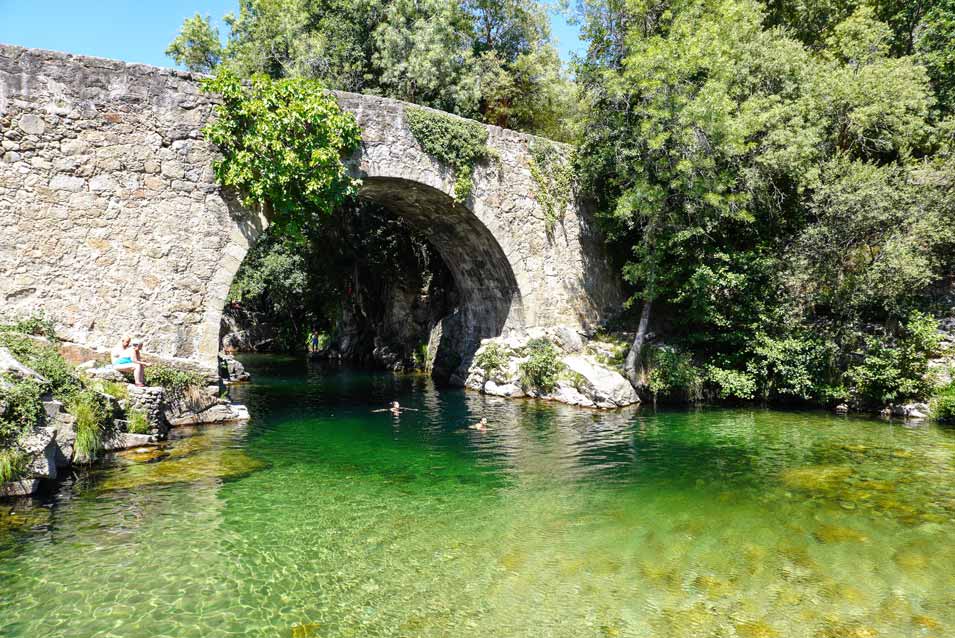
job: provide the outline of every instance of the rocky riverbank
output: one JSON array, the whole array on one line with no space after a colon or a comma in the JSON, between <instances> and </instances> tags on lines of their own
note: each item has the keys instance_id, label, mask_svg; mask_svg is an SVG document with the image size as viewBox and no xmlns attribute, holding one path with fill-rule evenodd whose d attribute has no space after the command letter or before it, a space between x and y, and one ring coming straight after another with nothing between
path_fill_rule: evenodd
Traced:
<instances>
[{"instance_id":1,"label":"rocky riverbank","mask_svg":"<svg viewBox=\"0 0 955 638\"><path fill-rule=\"evenodd\" d=\"M588 408L611 409L632 405L641 402L637 392L618 369L627 348L613 341L587 336L569 327L531 329L503 337L483 340L468 371L466 387L490 395L513 398L526 397L555 401Z\"/></svg>"},{"instance_id":2,"label":"rocky riverbank","mask_svg":"<svg viewBox=\"0 0 955 638\"><path fill-rule=\"evenodd\" d=\"M153 445L168 438L171 428L201 424L232 422L249 418L246 409L229 401L217 374L195 375L193 379L204 379L205 385L194 384L181 387L137 386L127 383L123 375L109 367L101 365L102 353L90 350L78 344L60 343L57 348L61 357L68 360L93 355L74 368L78 380L82 380L104 410L107 427L102 427L93 453L88 452L89 444L77 445L78 438L83 436L78 408L72 408L52 396L50 380L18 360L8 349L0 347L0 381L6 389L24 381L42 389L42 410L31 425L11 446L19 467L14 480L0 484L0 496L27 496L37 491L44 481L55 480L72 465L91 463L97 454L106 454L121 450ZM224 361L223 366L234 379L248 378L237 362ZM31 338L49 348L53 344L45 339ZM17 406L0 405L0 412L7 412Z\"/></svg>"}]
</instances>

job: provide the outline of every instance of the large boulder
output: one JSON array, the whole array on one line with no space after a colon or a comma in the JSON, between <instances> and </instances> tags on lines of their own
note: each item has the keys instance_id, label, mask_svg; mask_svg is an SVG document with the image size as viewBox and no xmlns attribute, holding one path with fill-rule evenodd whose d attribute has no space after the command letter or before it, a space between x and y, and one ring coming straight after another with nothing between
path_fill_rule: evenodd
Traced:
<instances>
[{"instance_id":1,"label":"large boulder","mask_svg":"<svg viewBox=\"0 0 955 638\"><path fill-rule=\"evenodd\" d=\"M537 328L511 333L506 336L484 340L476 354L465 383L466 387L490 395L514 398L527 396L553 400L577 406L608 409L631 405L639 402L639 397L633 387L619 372L599 362L595 356L589 353L589 346L580 334L566 327ZM531 339L545 338L552 343L561 357L563 370L555 387L546 392L533 388L522 387L521 368L530 355L528 348ZM492 347L497 348L504 358L493 370L487 371L479 365L486 362L485 352Z\"/></svg>"},{"instance_id":2,"label":"large boulder","mask_svg":"<svg viewBox=\"0 0 955 638\"><path fill-rule=\"evenodd\" d=\"M570 355L563 358L563 363L569 371L577 375L575 386L579 392L594 402L597 407L606 408L621 407L634 404L639 402L639 398L633 386L619 373L597 363L589 357L578 355Z\"/></svg>"}]
</instances>

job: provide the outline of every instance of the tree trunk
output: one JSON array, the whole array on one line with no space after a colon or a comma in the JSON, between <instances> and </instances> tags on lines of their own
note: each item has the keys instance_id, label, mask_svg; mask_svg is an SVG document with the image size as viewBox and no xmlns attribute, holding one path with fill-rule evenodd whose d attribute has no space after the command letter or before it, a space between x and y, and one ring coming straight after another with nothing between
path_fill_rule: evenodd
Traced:
<instances>
[{"instance_id":1,"label":"tree trunk","mask_svg":"<svg viewBox=\"0 0 955 638\"><path fill-rule=\"evenodd\" d=\"M638 329L632 345L625 362L625 370L628 379L635 388L637 388L645 384L645 372L643 366L642 356L652 305L652 300L645 300L642 309Z\"/></svg>"}]
</instances>

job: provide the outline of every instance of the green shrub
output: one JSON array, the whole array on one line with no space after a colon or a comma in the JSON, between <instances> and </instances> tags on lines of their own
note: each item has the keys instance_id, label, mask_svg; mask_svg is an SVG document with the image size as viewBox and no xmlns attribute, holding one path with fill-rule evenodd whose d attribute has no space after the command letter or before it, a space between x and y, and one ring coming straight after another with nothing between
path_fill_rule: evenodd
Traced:
<instances>
[{"instance_id":1,"label":"green shrub","mask_svg":"<svg viewBox=\"0 0 955 638\"><path fill-rule=\"evenodd\" d=\"M112 416L109 406L104 398L92 390L85 390L75 394L67 405L67 409L76 419L76 435L75 450L78 456L83 456L92 460L103 447L104 440L112 430Z\"/></svg>"},{"instance_id":2,"label":"green shrub","mask_svg":"<svg viewBox=\"0 0 955 638\"><path fill-rule=\"evenodd\" d=\"M915 311L910 316L894 344L887 342L887 338L868 335L864 338L865 350L861 362L850 367L845 373L851 395L865 405L882 405L892 402L928 397L932 390L932 380L929 376L928 361L939 348L940 339L935 318Z\"/></svg>"},{"instance_id":3,"label":"green shrub","mask_svg":"<svg viewBox=\"0 0 955 638\"><path fill-rule=\"evenodd\" d=\"M694 364L690 355L672 348L655 348L650 351L649 362L650 371L648 377L649 388L655 400L659 395L665 396L682 393L692 402L701 399L702 376L700 371Z\"/></svg>"},{"instance_id":4,"label":"green shrub","mask_svg":"<svg viewBox=\"0 0 955 638\"><path fill-rule=\"evenodd\" d=\"M747 366L747 371L754 375L765 399L784 397L804 400L821 399L828 404L834 394L827 386L830 374L834 368L838 353L838 346L831 341L815 335L802 333L778 338L759 332L755 336L752 352L754 356Z\"/></svg>"},{"instance_id":5,"label":"green shrub","mask_svg":"<svg viewBox=\"0 0 955 638\"><path fill-rule=\"evenodd\" d=\"M128 432L138 434L146 434L150 432L151 426L145 413L140 410L132 409L127 412L127 426Z\"/></svg>"},{"instance_id":6,"label":"green shrub","mask_svg":"<svg viewBox=\"0 0 955 638\"><path fill-rule=\"evenodd\" d=\"M76 373L75 368L64 360L55 346L38 340L32 339L22 334L6 331L0 331L0 346L7 347L14 357L24 365L32 369L45 378L49 383L49 389L55 398L65 401L73 394L82 389L82 382Z\"/></svg>"},{"instance_id":7,"label":"green shrub","mask_svg":"<svg viewBox=\"0 0 955 638\"><path fill-rule=\"evenodd\" d=\"M405 115L409 128L417 141L427 154L448 165L454 170L456 179L454 191L456 202L464 202L470 194L473 186L472 175L476 163L489 158L492 154L487 145L488 131L484 126L476 122L447 114L418 108L406 108Z\"/></svg>"},{"instance_id":8,"label":"green shrub","mask_svg":"<svg viewBox=\"0 0 955 638\"><path fill-rule=\"evenodd\" d=\"M705 379L714 389L720 399L729 399L752 400L756 394L756 380L751 374L732 369L726 369L708 364L705 368Z\"/></svg>"},{"instance_id":9,"label":"green shrub","mask_svg":"<svg viewBox=\"0 0 955 638\"><path fill-rule=\"evenodd\" d=\"M26 454L18 449L10 448L8 449L0 449L0 484L16 480L22 476L26 470L29 460Z\"/></svg>"},{"instance_id":10,"label":"green shrub","mask_svg":"<svg viewBox=\"0 0 955 638\"><path fill-rule=\"evenodd\" d=\"M559 358L559 353L553 344L544 337L530 340L527 347L528 359L520 365L520 373L522 385L526 388L533 388L543 392L549 392L555 386L564 367Z\"/></svg>"},{"instance_id":11,"label":"green shrub","mask_svg":"<svg viewBox=\"0 0 955 638\"><path fill-rule=\"evenodd\" d=\"M932 416L938 421L942 423L955 424L955 381L938 392L931 402Z\"/></svg>"},{"instance_id":12,"label":"green shrub","mask_svg":"<svg viewBox=\"0 0 955 638\"><path fill-rule=\"evenodd\" d=\"M31 430L38 423L43 409L41 399L42 390L40 385L31 379L21 379L8 376L1 378L9 385L0 388L0 446L8 445L16 441L22 434Z\"/></svg>"},{"instance_id":13,"label":"green shrub","mask_svg":"<svg viewBox=\"0 0 955 638\"><path fill-rule=\"evenodd\" d=\"M172 394L180 394L190 388L198 388L206 385L206 376L199 373L158 364L148 366L145 371L145 380L147 386L160 386Z\"/></svg>"},{"instance_id":14,"label":"green shrub","mask_svg":"<svg viewBox=\"0 0 955 638\"><path fill-rule=\"evenodd\" d=\"M55 327L52 320L46 317L42 311L25 318L18 320L13 323L0 327L0 330L16 332L21 334L45 337L51 339L56 339Z\"/></svg>"},{"instance_id":15,"label":"green shrub","mask_svg":"<svg viewBox=\"0 0 955 638\"><path fill-rule=\"evenodd\" d=\"M505 370L508 364L509 357L506 349L497 343L492 342L485 345L475 358L475 362L477 366L484 370L486 377L490 377L498 371Z\"/></svg>"}]
</instances>

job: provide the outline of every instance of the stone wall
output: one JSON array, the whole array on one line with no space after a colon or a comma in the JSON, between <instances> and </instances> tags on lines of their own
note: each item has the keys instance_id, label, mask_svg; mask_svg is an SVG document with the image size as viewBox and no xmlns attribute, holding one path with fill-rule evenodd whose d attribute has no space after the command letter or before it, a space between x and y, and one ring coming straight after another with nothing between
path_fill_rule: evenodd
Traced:
<instances>
[{"instance_id":1,"label":"stone wall","mask_svg":"<svg viewBox=\"0 0 955 638\"><path fill-rule=\"evenodd\" d=\"M210 115L213 100L200 94L194 74L108 60L0 45L0 273L0 319L29 314L41 309L54 319L66 339L96 346L111 346L122 333L144 336L147 350L163 356L189 358L214 367L222 309L231 281L250 245L267 225L265 218L246 210L216 185L211 166L216 151L201 139L200 128ZM454 175L421 151L404 122L404 103L376 97L336 94L343 107L355 113L363 132L362 150L350 160L354 172L364 179L363 196L381 201L427 236L451 268L462 298L468 335L458 335L459 349L512 328L561 324L589 328L620 298L588 216L577 205L569 205L555 233L548 237L528 165L530 136L489 126L489 143L501 158L476 168L473 196L462 206L452 201Z\"/></svg>"}]
</instances>

